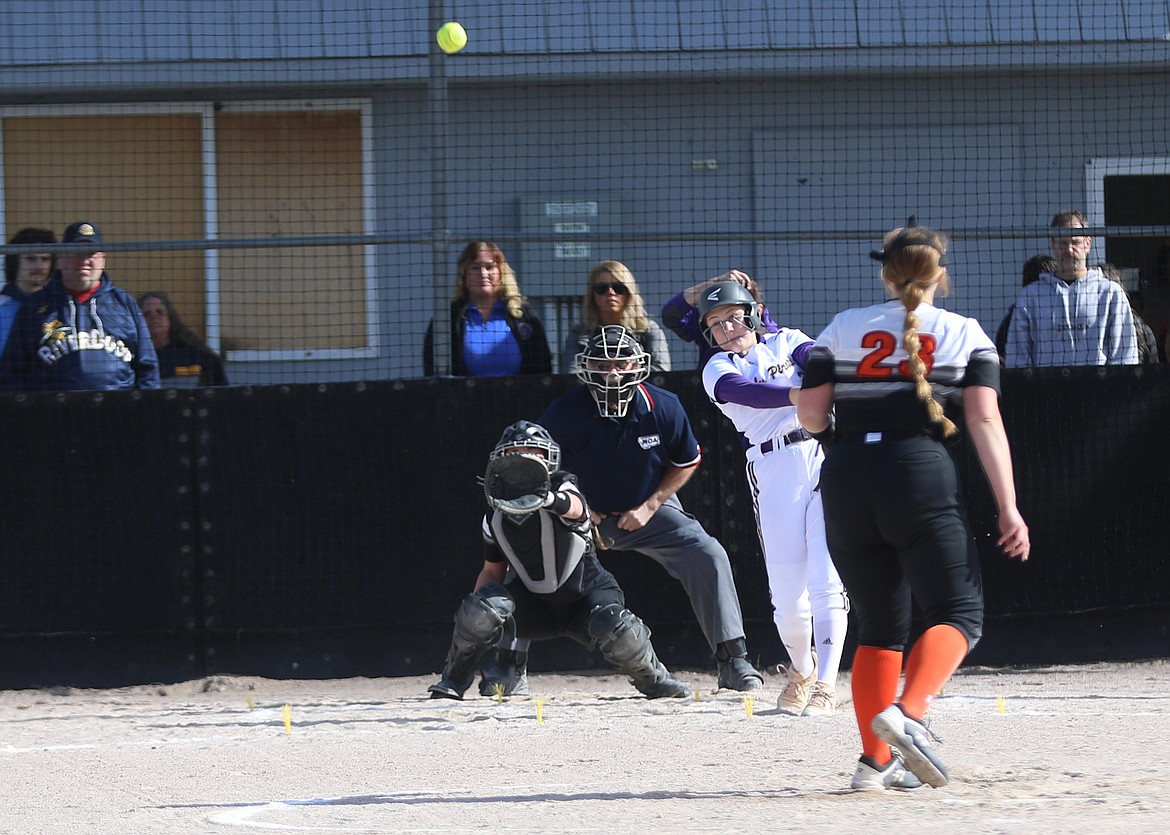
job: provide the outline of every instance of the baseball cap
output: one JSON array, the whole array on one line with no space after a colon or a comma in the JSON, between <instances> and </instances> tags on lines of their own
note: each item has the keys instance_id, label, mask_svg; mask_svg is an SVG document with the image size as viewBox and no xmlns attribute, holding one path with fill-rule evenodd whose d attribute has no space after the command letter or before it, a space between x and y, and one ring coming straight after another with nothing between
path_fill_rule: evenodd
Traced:
<instances>
[{"instance_id":1,"label":"baseball cap","mask_svg":"<svg viewBox=\"0 0 1170 835\"><path fill-rule=\"evenodd\" d=\"M61 243L90 242L99 244L103 242L102 234L100 228L90 222L84 221L79 221L71 224L65 229Z\"/></svg>"}]
</instances>

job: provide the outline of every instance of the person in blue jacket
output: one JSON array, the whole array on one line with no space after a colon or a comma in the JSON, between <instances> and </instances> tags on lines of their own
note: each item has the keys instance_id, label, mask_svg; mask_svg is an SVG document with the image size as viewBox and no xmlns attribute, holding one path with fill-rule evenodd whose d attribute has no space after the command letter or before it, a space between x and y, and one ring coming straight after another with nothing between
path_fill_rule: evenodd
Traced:
<instances>
[{"instance_id":1,"label":"person in blue jacket","mask_svg":"<svg viewBox=\"0 0 1170 835\"><path fill-rule=\"evenodd\" d=\"M95 251L73 249L58 254L59 268L44 288L23 300L0 360L0 382L6 390L31 391L103 390L160 387L157 357L143 315L131 294L115 286L105 270L105 253L98 248L104 242L100 229L88 221L77 221L66 228L61 242L65 244L90 243Z\"/></svg>"},{"instance_id":2,"label":"person in blue jacket","mask_svg":"<svg viewBox=\"0 0 1170 835\"><path fill-rule=\"evenodd\" d=\"M55 266L55 258L49 245L42 252L10 253L5 255L5 283L0 292L0 352L6 342L21 301L26 297L39 290L46 284ZM56 236L51 230L26 226L9 239L8 244L39 244L50 245L58 243Z\"/></svg>"}]
</instances>

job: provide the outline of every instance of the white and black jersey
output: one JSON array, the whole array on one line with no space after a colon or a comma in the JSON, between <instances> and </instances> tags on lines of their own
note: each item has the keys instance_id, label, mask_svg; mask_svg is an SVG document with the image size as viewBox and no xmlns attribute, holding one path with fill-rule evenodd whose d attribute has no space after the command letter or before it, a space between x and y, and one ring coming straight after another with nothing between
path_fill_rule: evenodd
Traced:
<instances>
[{"instance_id":1,"label":"white and black jersey","mask_svg":"<svg viewBox=\"0 0 1170 835\"><path fill-rule=\"evenodd\" d=\"M553 602L577 598L600 577L610 576L597 560L591 533L591 524L587 511L584 519L576 521L559 516L550 509L542 509L523 516L507 514L500 511L490 511L483 519L483 534L485 545L485 560L492 562L507 562L514 576L532 593L548 597ZM574 477L564 472L552 473L551 483L554 490L573 493L580 496Z\"/></svg>"},{"instance_id":2,"label":"white and black jersey","mask_svg":"<svg viewBox=\"0 0 1170 835\"><path fill-rule=\"evenodd\" d=\"M916 393L907 353L902 344L906 309L898 299L870 307L849 309L838 314L818 338L806 364L803 385L808 389L833 382L838 436L881 431L896 436L938 431ZM976 320L923 303L916 310L921 347L919 352L935 397L953 420L961 417L961 389L974 384L999 389L999 361L995 346Z\"/></svg>"}]
</instances>

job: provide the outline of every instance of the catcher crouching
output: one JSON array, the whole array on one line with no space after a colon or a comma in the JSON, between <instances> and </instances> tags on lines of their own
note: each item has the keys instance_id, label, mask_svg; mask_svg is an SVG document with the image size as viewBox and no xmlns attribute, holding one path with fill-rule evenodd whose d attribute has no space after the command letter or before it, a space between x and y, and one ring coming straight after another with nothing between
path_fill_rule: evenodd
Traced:
<instances>
[{"instance_id":1,"label":"catcher crouching","mask_svg":"<svg viewBox=\"0 0 1170 835\"><path fill-rule=\"evenodd\" d=\"M614 576L600 564L596 555L588 509L572 474L560 470L560 447L541 425L520 421L508 427L492 451L483 481L489 509L483 520L484 562L473 591L456 611L452 641L440 682L428 687L432 698L461 699L472 683L481 659L506 632L519 638L540 639L567 637L597 650L649 698L686 698L692 694L688 685L673 678L655 654L648 627L625 607L624 595Z\"/></svg>"}]
</instances>

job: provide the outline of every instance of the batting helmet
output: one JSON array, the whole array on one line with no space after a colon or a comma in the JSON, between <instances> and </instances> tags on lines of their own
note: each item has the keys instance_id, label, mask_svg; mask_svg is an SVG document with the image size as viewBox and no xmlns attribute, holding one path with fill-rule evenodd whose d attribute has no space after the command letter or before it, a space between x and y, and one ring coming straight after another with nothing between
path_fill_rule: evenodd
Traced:
<instances>
[{"instance_id":1,"label":"batting helmet","mask_svg":"<svg viewBox=\"0 0 1170 835\"><path fill-rule=\"evenodd\" d=\"M602 417L624 417L639 385L648 378L650 357L635 337L622 326L606 325L588 341L585 350L576 356L576 376L589 387Z\"/></svg>"},{"instance_id":2,"label":"batting helmet","mask_svg":"<svg viewBox=\"0 0 1170 835\"><path fill-rule=\"evenodd\" d=\"M557 443L543 426L529 421L521 420L507 427L489 456L489 460L493 460L509 453L510 450L535 448L543 451L546 463L550 471L560 470L561 450Z\"/></svg>"},{"instance_id":3,"label":"batting helmet","mask_svg":"<svg viewBox=\"0 0 1170 835\"><path fill-rule=\"evenodd\" d=\"M747 288L737 282L729 280L717 283L703 292L699 299L699 320L703 335L707 342L714 347L719 347L706 323L706 316L713 310L722 306L733 305L741 306L745 310L744 324L755 332L764 329L763 321L758 314L758 305L751 293Z\"/></svg>"}]
</instances>

